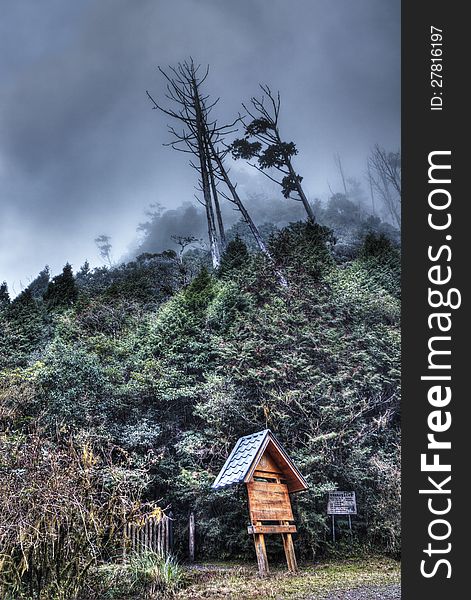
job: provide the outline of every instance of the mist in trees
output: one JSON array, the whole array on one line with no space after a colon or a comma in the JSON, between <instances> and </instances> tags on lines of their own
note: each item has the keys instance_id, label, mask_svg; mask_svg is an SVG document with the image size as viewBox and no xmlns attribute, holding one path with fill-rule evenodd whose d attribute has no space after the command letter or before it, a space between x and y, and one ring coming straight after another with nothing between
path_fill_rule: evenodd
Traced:
<instances>
[{"instance_id":1,"label":"mist in trees","mask_svg":"<svg viewBox=\"0 0 471 600\"><path fill-rule=\"evenodd\" d=\"M38 300L43 297L48 287L50 280L50 271L49 266L46 265L44 268L37 276L28 286L30 292L34 299Z\"/></svg>"},{"instance_id":2,"label":"mist in trees","mask_svg":"<svg viewBox=\"0 0 471 600\"><path fill-rule=\"evenodd\" d=\"M400 229L401 223L401 157L399 152L393 152L387 151L378 145L376 145L368 158L368 177L371 188L372 200L376 196L387 211L390 218L396 227Z\"/></svg>"},{"instance_id":3,"label":"mist in trees","mask_svg":"<svg viewBox=\"0 0 471 600\"><path fill-rule=\"evenodd\" d=\"M367 181L363 186L358 179L349 178L349 192L348 197L341 191L334 193L324 202L317 199L312 203L318 224L329 226L333 231L336 239L335 252L351 254L355 253L367 232L374 232L385 235L395 244L400 243L400 231L387 220L386 208L381 209L381 199L376 199L376 212L373 212L366 187ZM169 248L176 248L175 235L194 237L203 241L199 248L204 251L207 245L206 218L202 208L189 202L173 209L163 209L158 212L148 211L146 221L138 227L139 236L126 260L144 253L161 252ZM290 223L305 220L305 212L301 203L290 203L276 195L276 191L269 190L265 193L248 194L245 202L252 215L262 238L267 242L272 234ZM258 251L258 246L247 225L231 207L223 204L221 212L225 223L226 243L239 236L252 251Z\"/></svg>"},{"instance_id":4,"label":"mist in trees","mask_svg":"<svg viewBox=\"0 0 471 600\"><path fill-rule=\"evenodd\" d=\"M94 240L97 247L99 251L100 256L103 260L106 263L110 266L112 266L112 259L111 252L112 248L111 237L105 234L102 234Z\"/></svg>"},{"instance_id":5,"label":"mist in trees","mask_svg":"<svg viewBox=\"0 0 471 600\"><path fill-rule=\"evenodd\" d=\"M220 98L211 101L209 95L204 95L201 89L209 74L209 67L200 75L201 65L197 65L191 60L169 68L169 73L158 67L161 73L167 81L167 97L177 108L165 109L147 92L155 108L184 125L185 129L181 133L172 126L168 127L175 140L169 144L175 149L192 154L198 159L190 164L199 174L199 189L203 196L202 204L206 212L208 235L213 267L219 267L222 250L225 245L225 234L220 205L220 195L233 204L247 225L261 252L273 263L270 252L258 229L237 190L237 184L232 181L224 161L229 149L226 142L227 136L235 132L235 128L239 118L228 124L221 125L211 115ZM278 272L279 283L286 284L284 275ZM217 183L223 183L227 191L219 189Z\"/></svg>"},{"instance_id":6,"label":"mist in trees","mask_svg":"<svg viewBox=\"0 0 471 600\"><path fill-rule=\"evenodd\" d=\"M261 97L252 96L249 104L242 103L243 113L222 126L214 113L220 106L219 97L213 100L204 90L208 83L209 67L204 70L191 59L166 70L158 68L166 83L168 106L160 103L147 91L154 108L170 118L169 129L172 140L166 144L179 151L190 155L190 165L197 172L196 199L203 208L206 221L206 233L213 267L217 268L236 221L226 210L227 205L234 205L242 223L236 226L243 232L249 233L259 250L273 262L267 243L267 237L261 230L273 232L281 224L305 219L332 227L341 253L354 251L368 231L384 234L397 244L400 236L393 230L400 227L400 154L387 152L377 144L365 161L365 173L358 178L346 175L339 152L333 157L340 176L341 192L331 189L332 194L324 203L316 199L310 201L302 183L303 178L296 170L293 162L299 151L293 141L286 141L281 135L281 94L272 92L268 85L261 85ZM161 206L140 229L145 234L139 245L140 250L161 251L165 248L164 240L177 236L202 237L202 211L184 204L180 209L164 210ZM270 199L261 215L259 210L261 203L248 194L243 200L238 190L238 182L231 176L228 161L244 159L260 173L266 176L271 186L279 187L283 199L296 201L291 210L279 209L280 204L273 191L267 193ZM181 216L191 214L193 227ZM170 235L164 229L171 220L173 225ZM285 212L286 218L280 218L277 212ZM241 128L244 137L236 137ZM367 187L371 202L367 201Z\"/></svg>"}]
</instances>

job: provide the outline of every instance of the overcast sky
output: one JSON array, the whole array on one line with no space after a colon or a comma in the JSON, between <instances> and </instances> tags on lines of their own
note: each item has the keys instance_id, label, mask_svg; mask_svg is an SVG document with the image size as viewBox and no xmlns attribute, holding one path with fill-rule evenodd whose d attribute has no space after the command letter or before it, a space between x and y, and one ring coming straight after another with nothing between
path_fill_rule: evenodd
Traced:
<instances>
[{"instance_id":1,"label":"overcast sky","mask_svg":"<svg viewBox=\"0 0 471 600\"><path fill-rule=\"evenodd\" d=\"M170 208L192 200L195 173L187 165L187 156L162 146L169 139L164 116L152 110L144 91L148 89L160 99L164 86L155 69L193 56L196 61L212 65L206 91L221 98L218 116L228 120L238 113L240 103L255 93L261 80L282 92L282 131L287 139L294 140L300 152L295 163L311 199L328 197L328 182L339 190L333 155L340 152L346 174L362 176L368 151L377 142L391 150L400 147L400 0L145 0L1 0L2 16L0 23L0 197L0 276L17 292L48 263L55 274L68 259L76 270L88 258L92 265L101 264L93 239L103 232L112 236L115 256L123 254L135 238L135 230L149 204L158 202Z\"/></svg>"}]
</instances>

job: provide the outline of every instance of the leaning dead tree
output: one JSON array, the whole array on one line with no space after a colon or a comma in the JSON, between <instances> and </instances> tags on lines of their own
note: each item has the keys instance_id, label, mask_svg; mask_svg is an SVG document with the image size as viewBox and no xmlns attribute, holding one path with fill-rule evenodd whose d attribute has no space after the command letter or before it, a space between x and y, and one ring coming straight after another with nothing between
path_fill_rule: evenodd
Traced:
<instances>
[{"instance_id":1,"label":"leaning dead tree","mask_svg":"<svg viewBox=\"0 0 471 600\"><path fill-rule=\"evenodd\" d=\"M256 225L252 219L241 199L237 191L237 184L233 183L229 175L229 170L226 168L224 160L229 150L224 142L224 138L220 131L213 127L208 133L208 143L210 162L213 166L211 168L213 173L217 179L225 184L228 192L220 191L221 195L230 202L234 204L249 228L260 250L272 261L272 257Z\"/></svg>"},{"instance_id":2,"label":"leaning dead tree","mask_svg":"<svg viewBox=\"0 0 471 600\"><path fill-rule=\"evenodd\" d=\"M225 158L229 151L229 147L225 144L224 139L225 128L217 128L214 124L211 130L209 128L207 138L209 154L208 154L211 174L220 182L224 183L227 191L220 191L221 196L231 202L241 214L260 250L269 260L275 267L275 271L280 284L285 287L288 285L285 276L274 264L274 260L257 227L246 208L237 191L237 184L232 181L229 175L229 171L225 164Z\"/></svg>"},{"instance_id":3,"label":"leaning dead tree","mask_svg":"<svg viewBox=\"0 0 471 600\"><path fill-rule=\"evenodd\" d=\"M177 130L172 126L168 127L174 139L169 145L178 150L192 154L197 160L190 160L191 166L196 169L199 175L198 191L202 193L208 224L208 233L212 258L214 267L219 266L221 251L225 245L226 239L219 198L224 198L234 204L249 228L260 249L272 263L273 259L263 239L241 199L225 165L225 158L229 151L225 140L226 136L236 131L235 127L239 119L230 124L219 126L217 120L212 117L211 113L219 98L213 101L200 90L208 75L209 68L200 76L201 67L191 60L180 64L176 68L170 67L167 73L159 67L160 71L167 81L167 89L166 98L172 102L172 108L164 108L147 92L155 108L183 124L183 130ZM278 273L280 282L286 284L284 277Z\"/></svg>"},{"instance_id":4,"label":"leaning dead tree","mask_svg":"<svg viewBox=\"0 0 471 600\"><path fill-rule=\"evenodd\" d=\"M250 102L251 106L242 105L251 121L242 120L245 128L245 137L235 140L231 146L232 155L234 159L244 159L249 161L256 158L256 163L249 163L280 186L284 197L298 201L302 203L310 221L315 222L314 213L302 186L302 177L294 169L292 159L298 152L294 142L286 142L282 140L279 127L279 121L281 101L279 91L275 96L267 85L260 85L263 94L261 98L252 97ZM270 174L273 169L281 174L281 181Z\"/></svg>"},{"instance_id":5,"label":"leaning dead tree","mask_svg":"<svg viewBox=\"0 0 471 600\"><path fill-rule=\"evenodd\" d=\"M368 175L372 196L376 193L382 201L398 228L401 228L401 157L399 152L388 152L383 148L376 144L368 159Z\"/></svg>"}]
</instances>

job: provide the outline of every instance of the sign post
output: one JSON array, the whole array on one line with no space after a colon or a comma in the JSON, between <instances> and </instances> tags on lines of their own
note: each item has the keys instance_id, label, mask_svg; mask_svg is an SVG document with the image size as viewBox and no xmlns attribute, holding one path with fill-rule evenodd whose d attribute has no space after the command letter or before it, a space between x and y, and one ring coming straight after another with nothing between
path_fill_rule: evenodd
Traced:
<instances>
[{"instance_id":1,"label":"sign post","mask_svg":"<svg viewBox=\"0 0 471 600\"><path fill-rule=\"evenodd\" d=\"M327 510L327 514L332 516L332 538L335 543L335 515L347 515L348 517L350 531L352 531L351 519L351 515L357 515L356 496L355 492L335 491L329 492Z\"/></svg>"}]
</instances>

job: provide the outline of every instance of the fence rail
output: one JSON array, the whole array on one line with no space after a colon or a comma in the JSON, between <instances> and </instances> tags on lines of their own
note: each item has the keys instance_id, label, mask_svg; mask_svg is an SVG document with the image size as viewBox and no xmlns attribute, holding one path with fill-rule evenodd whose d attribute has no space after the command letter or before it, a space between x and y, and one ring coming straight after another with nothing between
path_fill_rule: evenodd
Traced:
<instances>
[{"instance_id":1,"label":"fence rail","mask_svg":"<svg viewBox=\"0 0 471 600\"><path fill-rule=\"evenodd\" d=\"M123 550L124 555L130 552L135 552L140 553L148 551L164 556L170 553L173 547L173 520L171 515L164 514L160 517L154 517L146 518L142 524L129 523L125 526Z\"/></svg>"}]
</instances>

